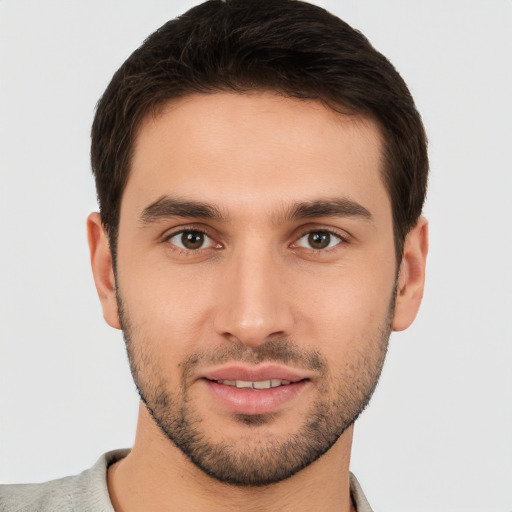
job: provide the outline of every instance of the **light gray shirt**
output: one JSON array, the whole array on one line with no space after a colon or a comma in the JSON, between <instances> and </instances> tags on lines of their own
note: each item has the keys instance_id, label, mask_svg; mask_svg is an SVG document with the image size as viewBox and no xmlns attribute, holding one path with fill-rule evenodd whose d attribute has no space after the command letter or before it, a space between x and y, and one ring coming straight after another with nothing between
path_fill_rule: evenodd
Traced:
<instances>
[{"instance_id":1,"label":"light gray shirt","mask_svg":"<svg viewBox=\"0 0 512 512\"><path fill-rule=\"evenodd\" d=\"M127 455L130 450L115 450L102 455L93 467L77 475L38 484L22 484L0 485L0 512L114 512L107 488L107 470L109 466ZM356 478L351 473L350 478L350 487L352 498L357 508L357 512L372 512L371 508L366 499Z\"/></svg>"}]
</instances>

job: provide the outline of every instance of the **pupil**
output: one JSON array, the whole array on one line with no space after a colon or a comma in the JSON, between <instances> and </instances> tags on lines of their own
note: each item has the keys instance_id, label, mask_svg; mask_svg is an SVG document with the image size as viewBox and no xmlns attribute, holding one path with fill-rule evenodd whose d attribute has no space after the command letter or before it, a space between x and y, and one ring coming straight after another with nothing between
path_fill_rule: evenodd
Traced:
<instances>
[{"instance_id":1,"label":"pupil","mask_svg":"<svg viewBox=\"0 0 512 512\"><path fill-rule=\"evenodd\" d=\"M315 249L323 249L329 246L330 240L330 234L325 232L314 232L309 234L308 241L311 247Z\"/></svg>"},{"instance_id":2,"label":"pupil","mask_svg":"<svg viewBox=\"0 0 512 512\"><path fill-rule=\"evenodd\" d=\"M204 237L203 233L199 232L186 232L182 234L182 242L185 247L189 249L197 249L202 246L204 241Z\"/></svg>"}]
</instances>

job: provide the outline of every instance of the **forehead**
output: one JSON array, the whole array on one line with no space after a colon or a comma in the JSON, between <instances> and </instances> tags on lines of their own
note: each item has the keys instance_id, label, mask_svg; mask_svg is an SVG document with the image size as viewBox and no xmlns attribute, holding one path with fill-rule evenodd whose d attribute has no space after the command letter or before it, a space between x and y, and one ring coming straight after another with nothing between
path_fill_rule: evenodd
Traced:
<instances>
[{"instance_id":1,"label":"forehead","mask_svg":"<svg viewBox=\"0 0 512 512\"><path fill-rule=\"evenodd\" d=\"M167 194L219 204L226 208L247 208L251 206L269 212L279 203L314 200L321 196L342 196L357 200L365 200L369 206L378 201L389 203L382 179L381 167L382 142L377 124L359 115L343 115L330 110L318 101L287 98L273 93L257 92L246 94L228 93L198 94L170 102L156 115L148 116L141 125L135 143L131 171L122 204L127 202L140 209L150 201Z\"/></svg>"}]
</instances>

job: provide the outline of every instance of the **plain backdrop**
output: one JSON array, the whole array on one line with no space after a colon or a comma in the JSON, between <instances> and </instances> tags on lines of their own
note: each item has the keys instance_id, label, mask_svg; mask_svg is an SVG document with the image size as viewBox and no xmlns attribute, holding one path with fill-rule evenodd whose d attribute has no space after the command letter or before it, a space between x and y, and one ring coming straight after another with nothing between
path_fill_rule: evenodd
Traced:
<instances>
[{"instance_id":1,"label":"plain backdrop","mask_svg":"<svg viewBox=\"0 0 512 512\"><path fill-rule=\"evenodd\" d=\"M393 335L384 374L371 404L356 424L352 466L376 512L512 511L512 0L472 1L327 0L319 3L359 29L391 60L408 83L424 119L430 141L431 175L426 214L430 221L431 239L427 285L423 306L414 325L403 333ZM91 275L85 233L85 215L97 208L89 161L89 132L95 104L116 69L150 32L197 2L152 0L136 1L0 0L0 482L41 481L78 472L92 465L102 452L133 444L138 398L129 372L121 334L104 324Z\"/></svg>"}]
</instances>

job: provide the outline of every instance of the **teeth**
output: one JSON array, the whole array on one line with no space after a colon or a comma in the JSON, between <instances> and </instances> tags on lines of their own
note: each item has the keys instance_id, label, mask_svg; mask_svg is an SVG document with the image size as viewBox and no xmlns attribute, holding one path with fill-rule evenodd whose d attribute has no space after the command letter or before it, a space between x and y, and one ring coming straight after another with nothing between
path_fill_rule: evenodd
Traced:
<instances>
[{"instance_id":1,"label":"teeth","mask_svg":"<svg viewBox=\"0 0 512 512\"><path fill-rule=\"evenodd\" d=\"M235 386L238 388L253 388L253 382L247 381L242 381L238 380L235 382Z\"/></svg>"},{"instance_id":2,"label":"teeth","mask_svg":"<svg viewBox=\"0 0 512 512\"><path fill-rule=\"evenodd\" d=\"M261 390L268 389L290 384L290 381L286 380L276 379L270 379L272 380L258 381L246 381L238 380L234 381L228 380L219 380L218 383L239 388L245 388L250 389Z\"/></svg>"}]
</instances>

